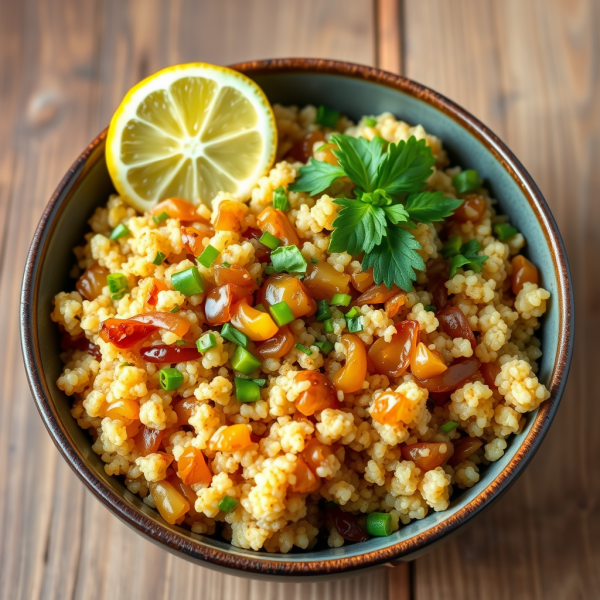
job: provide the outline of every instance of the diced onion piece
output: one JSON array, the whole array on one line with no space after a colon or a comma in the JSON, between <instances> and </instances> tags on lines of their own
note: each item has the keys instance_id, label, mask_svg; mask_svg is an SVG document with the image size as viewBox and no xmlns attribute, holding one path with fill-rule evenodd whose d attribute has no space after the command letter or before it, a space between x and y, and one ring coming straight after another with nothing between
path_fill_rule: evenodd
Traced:
<instances>
[{"instance_id":1,"label":"diced onion piece","mask_svg":"<svg viewBox=\"0 0 600 600\"><path fill-rule=\"evenodd\" d=\"M252 443L247 425L243 424L238 424L229 426L213 435L212 441L216 450L224 452L233 452L244 449Z\"/></svg>"},{"instance_id":2,"label":"diced onion piece","mask_svg":"<svg viewBox=\"0 0 600 600\"><path fill-rule=\"evenodd\" d=\"M375 341L370 348L368 354L377 372L390 377L399 377L406 371L415 353L417 340L419 335L419 325L417 321L407 320L400 323L396 326L397 333L393 335L390 342L386 342L384 338L380 338Z\"/></svg>"},{"instance_id":3,"label":"diced onion piece","mask_svg":"<svg viewBox=\"0 0 600 600\"><path fill-rule=\"evenodd\" d=\"M426 379L440 374L447 370L447 367L440 356L429 349L424 343L420 342L417 346L415 355L411 362L411 371L418 379Z\"/></svg>"},{"instance_id":4,"label":"diced onion piece","mask_svg":"<svg viewBox=\"0 0 600 600\"><path fill-rule=\"evenodd\" d=\"M209 485L212 479L212 475L206 463L204 456L200 450L192 446L187 446L179 458L177 462L179 474L182 480L186 485L201 484Z\"/></svg>"},{"instance_id":5,"label":"diced onion piece","mask_svg":"<svg viewBox=\"0 0 600 600\"><path fill-rule=\"evenodd\" d=\"M330 299L337 293L348 294L350 289L350 275L337 271L332 265L326 262L319 262L316 264L309 264L303 284L309 289L312 297L318 300Z\"/></svg>"},{"instance_id":6,"label":"diced onion piece","mask_svg":"<svg viewBox=\"0 0 600 600\"><path fill-rule=\"evenodd\" d=\"M249 305L245 298L232 307L231 316L230 320L232 325L245 334L253 341L265 341L273 337L278 332L278 327L269 314L257 310Z\"/></svg>"},{"instance_id":7,"label":"diced onion piece","mask_svg":"<svg viewBox=\"0 0 600 600\"><path fill-rule=\"evenodd\" d=\"M190 509L190 505L183 495L177 491L175 487L167 481L149 482L150 492L158 510L163 519L172 525L181 519Z\"/></svg>"}]
</instances>

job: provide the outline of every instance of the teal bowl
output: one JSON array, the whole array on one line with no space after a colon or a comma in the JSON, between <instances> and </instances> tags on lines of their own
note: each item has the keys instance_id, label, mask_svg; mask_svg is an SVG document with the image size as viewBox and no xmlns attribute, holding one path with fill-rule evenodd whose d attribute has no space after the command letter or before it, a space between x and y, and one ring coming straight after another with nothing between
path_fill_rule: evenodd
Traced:
<instances>
[{"instance_id":1,"label":"teal bowl","mask_svg":"<svg viewBox=\"0 0 600 600\"><path fill-rule=\"evenodd\" d=\"M283 59L245 63L232 66L258 82L272 103L304 105L308 103L330 105L352 118L388 111L410 123L423 125L427 131L441 138L453 162L475 169L481 174L504 211L528 239L527 253L540 270L543 286L551 292L552 298L542 326L542 356L539 376L552 395L537 411L529 414L523 431L512 439L503 457L486 470L480 482L454 499L449 509L405 526L391 536L333 549L285 554L271 554L240 549L225 542L168 525L160 516L124 487L122 481L106 475L100 458L92 451L90 439L69 414L70 400L54 384L61 371L58 328L50 319L54 294L72 287L68 274L73 262L72 248L80 241L90 215L114 191L104 159L106 129L82 153L60 183L44 211L29 252L22 289L21 318L22 349L31 390L44 423L61 454L94 495L121 520L141 534L182 558L235 575L293 580L341 575L415 558L471 520L501 494L518 477L537 450L549 428L565 386L572 353L574 324L572 289L566 253L557 227L545 200L526 170L500 139L465 110L435 92L408 79L368 67L332 61L305 59Z\"/></svg>"}]
</instances>

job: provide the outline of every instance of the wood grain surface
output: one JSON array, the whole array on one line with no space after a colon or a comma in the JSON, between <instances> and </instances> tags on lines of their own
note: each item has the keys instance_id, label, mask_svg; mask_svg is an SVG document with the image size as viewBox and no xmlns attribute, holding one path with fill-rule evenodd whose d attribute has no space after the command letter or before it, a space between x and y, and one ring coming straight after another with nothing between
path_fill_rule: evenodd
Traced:
<instances>
[{"instance_id":1,"label":"wood grain surface","mask_svg":"<svg viewBox=\"0 0 600 600\"><path fill-rule=\"evenodd\" d=\"M2 599L168 600L175 599L273 600L284 597L294 600L451 600L592 599L600 597L600 520L598 516L600 485L595 459L600 451L600 395L592 377L598 364L595 339L600 333L600 282L596 261L600 253L600 102L600 3L594 0L417 0L314 0L294 3L271 0L85 0L5 0L0 3L0 306L0 363L4 368L0 386L0 593ZM126 528L89 494L59 456L38 417L27 385L20 353L17 315L23 263L35 227L49 195L78 153L105 125L128 88L143 77L169 64L199 60L226 64L237 61L280 56L315 56L376 64L423 82L462 104L500 135L529 169L550 204L565 239L573 273L577 311L577 344L569 385L552 430L532 464L510 491L469 529L409 566L332 583L272 584L217 574L169 555Z\"/></svg>"}]
</instances>

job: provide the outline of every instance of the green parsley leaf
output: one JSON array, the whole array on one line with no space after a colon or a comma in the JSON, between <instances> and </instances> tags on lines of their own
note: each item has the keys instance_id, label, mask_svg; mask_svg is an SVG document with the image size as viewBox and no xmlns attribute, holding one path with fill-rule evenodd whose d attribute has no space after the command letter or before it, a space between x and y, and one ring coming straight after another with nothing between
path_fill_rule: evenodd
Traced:
<instances>
[{"instance_id":1,"label":"green parsley leaf","mask_svg":"<svg viewBox=\"0 0 600 600\"><path fill-rule=\"evenodd\" d=\"M345 175L344 170L339 166L332 165L323 161L318 161L311 157L309 164L300 168L300 177L293 183L288 186L288 190L308 193L313 196L325 190L337 179Z\"/></svg>"},{"instance_id":2,"label":"green parsley leaf","mask_svg":"<svg viewBox=\"0 0 600 600\"><path fill-rule=\"evenodd\" d=\"M362 264L363 271L373 266L373 275L375 283L379 284L383 281L387 287L391 288L394 283L404 290L409 292L412 287L412 281L416 280L415 270L425 270L425 265L421 257L416 251L422 248L420 244L409 231L396 226L388 226L385 235L380 244L374 247L372 251L365 254Z\"/></svg>"},{"instance_id":3,"label":"green parsley leaf","mask_svg":"<svg viewBox=\"0 0 600 600\"><path fill-rule=\"evenodd\" d=\"M297 246L293 245L288 246L281 246L272 251L270 255L274 272L305 273L307 269L307 263Z\"/></svg>"},{"instance_id":4,"label":"green parsley leaf","mask_svg":"<svg viewBox=\"0 0 600 600\"><path fill-rule=\"evenodd\" d=\"M377 186L374 185L377 174L377 170L382 156L382 144L377 140L369 141L362 137L356 138L342 134L336 134L331 136L332 142L336 144L337 148L332 150L333 153L338 159L339 164L349 178L366 192L370 192L375 190Z\"/></svg>"},{"instance_id":5,"label":"green parsley leaf","mask_svg":"<svg viewBox=\"0 0 600 600\"><path fill-rule=\"evenodd\" d=\"M466 256L471 257L476 256L481 249L482 248L480 242L474 238L462 245L460 253Z\"/></svg>"},{"instance_id":6,"label":"green parsley leaf","mask_svg":"<svg viewBox=\"0 0 600 600\"><path fill-rule=\"evenodd\" d=\"M406 202L406 210L410 218L418 222L429 224L436 221L440 221L452 215L457 208L462 204L463 200L445 197L443 192L422 192L409 195Z\"/></svg>"},{"instance_id":7,"label":"green parsley leaf","mask_svg":"<svg viewBox=\"0 0 600 600\"><path fill-rule=\"evenodd\" d=\"M342 199L334 199L335 203L343 207L334 221L334 230L330 238L329 252L341 252L346 251L350 254L357 254L363 251L370 252L374 246L380 243L385 232L386 226L385 211L381 208L358 200Z\"/></svg>"},{"instance_id":8,"label":"green parsley leaf","mask_svg":"<svg viewBox=\"0 0 600 600\"><path fill-rule=\"evenodd\" d=\"M454 277L458 269L462 267L467 267L467 270L471 270L477 273L481 272L483 265L488 258L486 255L479 255L478 253L481 249L481 244L475 239L473 239L461 246L460 253L451 257L450 262L450 278Z\"/></svg>"},{"instance_id":9,"label":"green parsley leaf","mask_svg":"<svg viewBox=\"0 0 600 600\"><path fill-rule=\"evenodd\" d=\"M431 172L435 160L424 140L418 140L412 135L407 142L401 141L397 144L392 143L388 146L387 151L380 161L377 173L375 189L380 188L393 195L395 194L415 192L423 188Z\"/></svg>"},{"instance_id":10,"label":"green parsley leaf","mask_svg":"<svg viewBox=\"0 0 600 600\"><path fill-rule=\"evenodd\" d=\"M395 205L382 207L385 213L387 218L391 223L395 225L401 222L406 222L409 216L405 208L402 204L397 204Z\"/></svg>"}]
</instances>

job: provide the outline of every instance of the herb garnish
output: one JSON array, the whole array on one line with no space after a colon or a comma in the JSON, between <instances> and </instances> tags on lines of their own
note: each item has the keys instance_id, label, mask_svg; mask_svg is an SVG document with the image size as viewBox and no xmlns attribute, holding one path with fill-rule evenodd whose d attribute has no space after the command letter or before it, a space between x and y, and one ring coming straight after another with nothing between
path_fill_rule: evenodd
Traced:
<instances>
[{"instance_id":1,"label":"herb garnish","mask_svg":"<svg viewBox=\"0 0 600 600\"><path fill-rule=\"evenodd\" d=\"M450 278L454 277L459 267L464 267L477 273L481 272L483 265L489 256L478 254L482 247L478 240L473 239L461 245L461 238L457 236L450 239L442 250L442 255L447 258L450 258Z\"/></svg>"},{"instance_id":2,"label":"herb garnish","mask_svg":"<svg viewBox=\"0 0 600 600\"><path fill-rule=\"evenodd\" d=\"M373 275L376 285L383 281L390 289L394 283L408 292L416 278L415 270L425 270L425 264L417 251L422 248L411 231L419 222L428 224L449 217L461 204L463 200L445 197L443 193L422 191L436 161L425 141L412 137L406 142L390 143L384 152L385 143L380 137L370 140L334 133L330 141L338 147L332 150L339 162L339 167L311 158L310 163L300 169L300 177L288 188L293 191L306 192L313 196L322 192L340 177L347 176L358 186L354 191L355 198L337 198L332 201L342 207L335 221L329 247L330 252L364 253L362 265L363 271L373 266Z\"/></svg>"}]
</instances>

